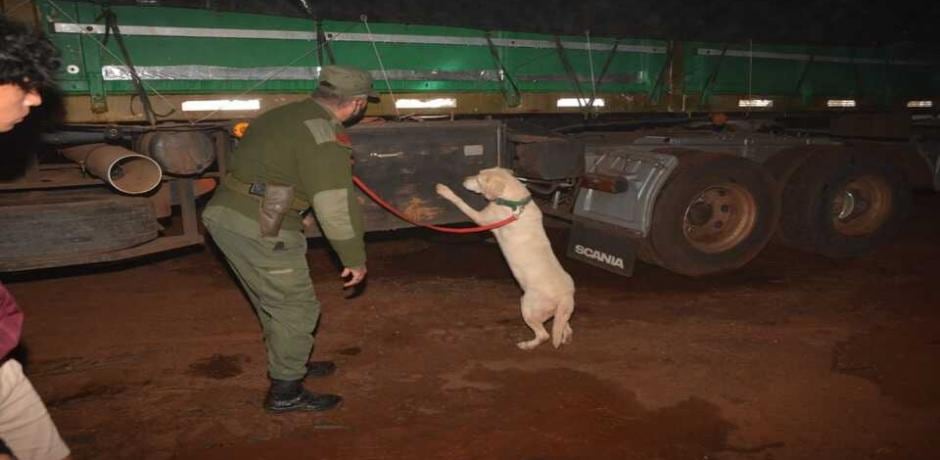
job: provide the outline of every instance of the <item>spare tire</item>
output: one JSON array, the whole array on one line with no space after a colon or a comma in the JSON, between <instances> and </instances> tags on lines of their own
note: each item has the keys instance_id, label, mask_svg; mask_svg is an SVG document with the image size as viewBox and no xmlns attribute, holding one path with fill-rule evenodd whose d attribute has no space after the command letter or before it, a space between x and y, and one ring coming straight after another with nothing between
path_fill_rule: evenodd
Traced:
<instances>
[{"instance_id":1,"label":"spare tire","mask_svg":"<svg viewBox=\"0 0 940 460\"><path fill-rule=\"evenodd\" d=\"M149 200L145 198L121 196L104 190L59 190L55 191L0 193L0 271L17 270L23 260L40 258L54 262L55 258L72 258L86 254L90 255L132 247L157 238L160 228Z\"/></svg>"},{"instance_id":2,"label":"spare tire","mask_svg":"<svg viewBox=\"0 0 940 460\"><path fill-rule=\"evenodd\" d=\"M698 152L680 152L678 166L656 200L651 226L645 249L653 253L644 257L673 272L691 276L698 276L733 270L751 261L765 246L773 234L780 207L778 196L775 192L773 178L756 163L735 156Z\"/></svg>"},{"instance_id":3,"label":"spare tire","mask_svg":"<svg viewBox=\"0 0 940 460\"><path fill-rule=\"evenodd\" d=\"M789 177L782 194L782 215L778 231L783 237L779 239L788 246L836 258L857 256L894 237L900 229L911 207L911 191L902 174L889 159L844 149L817 152Z\"/></svg>"}]
</instances>

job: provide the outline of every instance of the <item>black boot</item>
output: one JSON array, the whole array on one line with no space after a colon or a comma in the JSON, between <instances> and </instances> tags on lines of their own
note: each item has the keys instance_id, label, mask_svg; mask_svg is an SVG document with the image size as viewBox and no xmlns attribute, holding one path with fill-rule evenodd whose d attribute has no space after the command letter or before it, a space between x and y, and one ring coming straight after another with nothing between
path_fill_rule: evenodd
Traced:
<instances>
[{"instance_id":1,"label":"black boot","mask_svg":"<svg viewBox=\"0 0 940 460\"><path fill-rule=\"evenodd\" d=\"M331 361L310 361L306 363L306 372L305 377L321 378L332 375L336 369L335 363Z\"/></svg>"},{"instance_id":2,"label":"black boot","mask_svg":"<svg viewBox=\"0 0 940 460\"><path fill-rule=\"evenodd\" d=\"M342 401L341 396L330 394L318 394L307 391L302 384L302 380L291 380L293 381L271 379L271 385L265 401L265 408L270 411L275 412L302 411L325 411L337 407Z\"/></svg>"}]
</instances>

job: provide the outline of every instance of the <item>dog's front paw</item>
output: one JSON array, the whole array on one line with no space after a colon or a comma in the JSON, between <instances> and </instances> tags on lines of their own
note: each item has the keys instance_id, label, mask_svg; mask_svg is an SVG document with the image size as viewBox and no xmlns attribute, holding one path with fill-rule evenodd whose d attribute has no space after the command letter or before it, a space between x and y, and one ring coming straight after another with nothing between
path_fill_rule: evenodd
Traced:
<instances>
[{"instance_id":1,"label":"dog's front paw","mask_svg":"<svg viewBox=\"0 0 940 460\"><path fill-rule=\"evenodd\" d=\"M447 186L443 184L438 183L436 186L436 191L439 196L446 198L450 198L455 197L454 192Z\"/></svg>"}]
</instances>

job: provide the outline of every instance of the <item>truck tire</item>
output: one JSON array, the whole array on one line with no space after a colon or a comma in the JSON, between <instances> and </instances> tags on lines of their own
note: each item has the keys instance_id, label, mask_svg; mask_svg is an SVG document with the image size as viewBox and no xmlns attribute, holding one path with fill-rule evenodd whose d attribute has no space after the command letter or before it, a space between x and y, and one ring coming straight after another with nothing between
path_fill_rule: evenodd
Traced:
<instances>
[{"instance_id":1,"label":"truck tire","mask_svg":"<svg viewBox=\"0 0 940 460\"><path fill-rule=\"evenodd\" d=\"M649 237L645 243L647 251L652 252L644 257L671 271L690 276L699 276L733 270L751 261L765 246L773 234L780 208L772 177L756 163L729 155L684 152L679 158L680 163L658 197L655 205Z\"/></svg>"},{"instance_id":2,"label":"truck tire","mask_svg":"<svg viewBox=\"0 0 940 460\"><path fill-rule=\"evenodd\" d=\"M650 238L645 238L640 241L637 250L637 258L642 262L653 265L663 266L651 244Z\"/></svg>"},{"instance_id":3,"label":"truck tire","mask_svg":"<svg viewBox=\"0 0 940 460\"><path fill-rule=\"evenodd\" d=\"M763 167L775 178L776 192L781 198L781 203L785 186L789 181L791 176L813 155L824 151L831 151L843 148L839 146L803 146L784 150L776 154L763 163ZM779 226L774 234L773 239L776 243L791 247L799 243L793 239L794 237L787 235Z\"/></svg>"},{"instance_id":4,"label":"truck tire","mask_svg":"<svg viewBox=\"0 0 940 460\"><path fill-rule=\"evenodd\" d=\"M784 150L776 154L763 163L763 167L771 174L775 181L779 192L782 193L783 188L795 171L801 167L810 156L817 152L817 148L813 147L798 147Z\"/></svg>"},{"instance_id":5,"label":"truck tire","mask_svg":"<svg viewBox=\"0 0 940 460\"><path fill-rule=\"evenodd\" d=\"M815 154L790 176L782 192L782 215L779 225L780 242L791 247L836 258L857 256L894 237L908 214L911 204L911 191L899 170L889 159L842 149L835 151L823 151Z\"/></svg>"},{"instance_id":6,"label":"truck tire","mask_svg":"<svg viewBox=\"0 0 940 460\"><path fill-rule=\"evenodd\" d=\"M0 194L0 270L15 270L19 260L42 258L72 257L117 250L135 246L157 238L160 228L149 200L145 198L121 196L104 190L100 191L55 191Z\"/></svg>"}]
</instances>

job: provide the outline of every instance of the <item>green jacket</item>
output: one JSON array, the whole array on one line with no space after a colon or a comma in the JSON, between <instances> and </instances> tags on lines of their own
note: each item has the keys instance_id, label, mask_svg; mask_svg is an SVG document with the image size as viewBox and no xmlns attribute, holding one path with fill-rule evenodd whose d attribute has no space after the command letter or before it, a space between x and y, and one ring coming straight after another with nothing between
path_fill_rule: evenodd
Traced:
<instances>
[{"instance_id":1,"label":"green jacket","mask_svg":"<svg viewBox=\"0 0 940 460\"><path fill-rule=\"evenodd\" d=\"M311 98L272 109L254 120L232 156L228 172L240 181L248 183L258 182L291 185L295 185L295 196L310 202L323 232L345 267L363 267L366 259L363 238L362 214L352 182L352 152L348 137L342 124L329 110ZM232 208L257 221L260 200L235 192L225 187L219 187L209 205ZM302 229L301 217L295 212L288 212L281 230L298 231Z\"/></svg>"}]
</instances>

